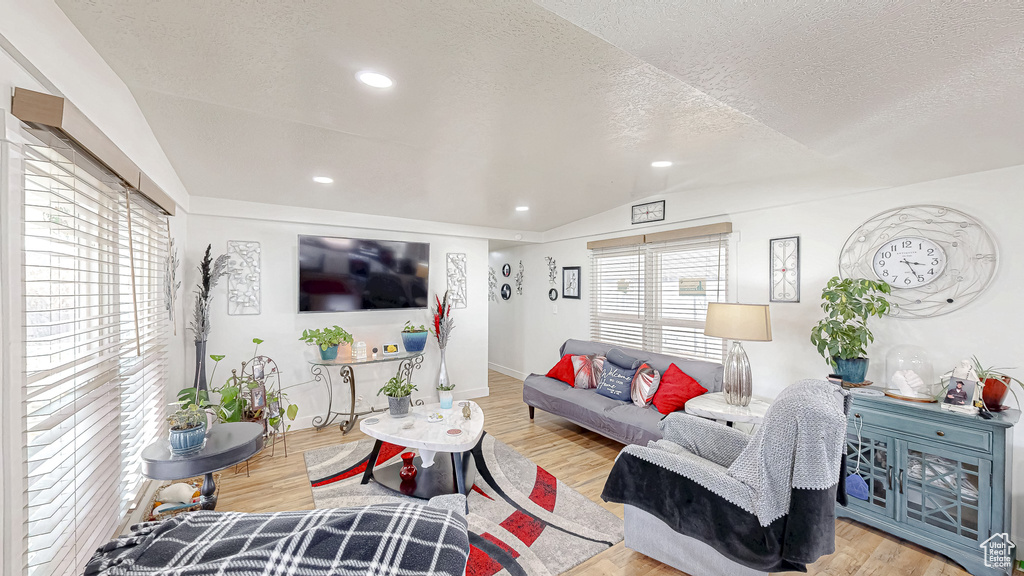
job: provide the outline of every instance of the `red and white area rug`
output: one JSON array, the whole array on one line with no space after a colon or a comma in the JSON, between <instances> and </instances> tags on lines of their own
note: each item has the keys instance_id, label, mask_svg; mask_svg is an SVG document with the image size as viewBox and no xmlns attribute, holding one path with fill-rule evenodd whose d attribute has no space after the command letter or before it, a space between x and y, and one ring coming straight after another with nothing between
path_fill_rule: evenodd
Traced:
<instances>
[{"instance_id":1,"label":"red and white area rug","mask_svg":"<svg viewBox=\"0 0 1024 576\"><path fill-rule=\"evenodd\" d=\"M621 519L566 485L505 444L486 434L473 452L478 472L476 480L468 499L471 550L466 574L470 576L506 575L511 576L556 575L581 563L622 540L623 525ZM374 440L361 440L305 452L304 457L317 509L349 507L399 501L408 498L372 482L366 485L360 483ZM385 443L375 466L398 461L405 448Z\"/></svg>"}]
</instances>

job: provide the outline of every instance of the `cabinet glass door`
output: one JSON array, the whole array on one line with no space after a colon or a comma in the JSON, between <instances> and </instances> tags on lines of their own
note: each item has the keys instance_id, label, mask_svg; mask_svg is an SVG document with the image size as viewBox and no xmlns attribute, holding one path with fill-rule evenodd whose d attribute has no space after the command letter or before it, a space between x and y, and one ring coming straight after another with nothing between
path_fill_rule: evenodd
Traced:
<instances>
[{"instance_id":1,"label":"cabinet glass door","mask_svg":"<svg viewBox=\"0 0 1024 576\"><path fill-rule=\"evenodd\" d=\"M892 439L870 426L861 428L860 435L852 423L848 429L846 441L847 475L857 472L859 462L859 475L867 482L869 497L867 501L849 496L848 505L869 512L894 518L894 509L890 480L894 465L891 452Z\"/></svg>"},{"instance_id":2,"label":"cabinet glass door","mask_svg":"<svg viewBox=\"0 0 1024 576\"><path fill-rule=\"evenodd\" d=\"M902 520L911 525L974 548L989 537L991 462L950 452L936 447L901 442L900 476L898 482L903 501Z\"/></svg>"}]
</instances>

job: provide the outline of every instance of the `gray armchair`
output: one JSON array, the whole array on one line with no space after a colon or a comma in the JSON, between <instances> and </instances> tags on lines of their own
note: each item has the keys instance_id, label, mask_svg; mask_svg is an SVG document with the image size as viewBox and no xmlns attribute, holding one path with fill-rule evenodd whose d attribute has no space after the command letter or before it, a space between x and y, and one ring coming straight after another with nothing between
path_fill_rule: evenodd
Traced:
<instances>
[{"instance_id":1,"label":"gray armchair","mask_svg":"<svg viewBox=\"0 0 1024 576\"><path fill-rule=\"evenodd\" d=\"M681 413L672 413L660 422L663 438L646 446L630 445L620 453L604 488L603 499L624 504L626 546L695 576L763 574L772 571L806 571L806 565L834 551L834 507L837 499L845 504L843 455L848 404L845 391L825 381L805 380L786 388L772 404L761 427L752 436L708 420Z\"/></svg>"}]
</instances>

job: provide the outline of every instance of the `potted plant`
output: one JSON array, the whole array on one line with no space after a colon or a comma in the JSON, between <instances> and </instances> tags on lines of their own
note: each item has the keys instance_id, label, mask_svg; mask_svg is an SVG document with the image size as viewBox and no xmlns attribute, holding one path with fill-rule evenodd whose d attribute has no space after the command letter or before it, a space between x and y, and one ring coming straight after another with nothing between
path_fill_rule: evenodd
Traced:
<instances>
[{"instance_id":1,"label":"potted plant","mask_svg":"<svg viewBox=\"0 0 1024 576\"><path fill-rule=\"evenodd\" d=\"M319 346L321 359L325 361L331 361L337 359L338 348L341 343L351 344L353 341L353 336L339 326L336 325L330 328L311 330L304 330L302 335L298 340Z\"/></svg>"},{"instance_id":2,"label":"potted plant","mask_svg":"<svg viewBox=\"0 0 1024 576\"><path fill-rule=\"evenodd\" d=\"M397 375L390 379L377 393L378 396L382 393L388 397L390 414L394 417L398 418L408 416L411 404L411 391L418 389L409 382Z\"/></svg>"},{"instance_id":3,"label":"potted plant","mask_svg":"<svg viewBox=\"0 0 1024 576\"><path fill-rule=\"evenodd\" d=\"M428 332L425 325L416 326L412 325L410 321L407 321L401 333L404 347L407 352L420 352L424 350L426 344Z\"/></svg>"},{"instance_id":4,"label":"potted plant","mask_svg":"<svg viewBox=\"0 0 1024 576\"><path fill-rule=\"evenodd\" d=\"M185 405L179 403L179 408L167 418L170 427L169 438L171 453L177 455L185 455L193 453L202 448L206 437L206 413L195 403Z\"/></svg>"},{"instance_id":5,"label":"potted plant","mask_svg":"<svg viewBox=\"0 0 1024 576\"><path fill-rule=\"evenodd\" d=\"M855 384L864 382L869 363L866 353L866 346L875 340L867 324L868 318L872 316L883 317L891 307L884 295L891 293L891 288L887 283L863 279L843 279L833 276L822 291L822 308L826 315L811 331L811 342L845 382Z\"/></svg>"},{"instance_id":6,"label":"potted plant","mask_svg":"<svg viewBox=\"0 0 1024 576\"><path fill-rule=\"evenodd\" d=\"M453 395L452 391L455 386L449 383L447 384L439 384L437 387L440 403L442 409L448 409L452 408L453 402Z\"/></svg>"},{"instance_id":7,"label":"potted plant","mask_svg":"<svg viewBox=\"0 0 1024 576\"><path fill-rule=\"evenodd\" d=\"M1002 404L1008 392L1013 392L1016 400L1016 395L1011 386L1014 381L1023 387L1024 385L1021 381L1004 373L1008 368L984 367L975 355L971 360L978 379L982 386L982 399L987 409L991 412L998 412L1008 408Z\"/></svg>"}]
</instances>

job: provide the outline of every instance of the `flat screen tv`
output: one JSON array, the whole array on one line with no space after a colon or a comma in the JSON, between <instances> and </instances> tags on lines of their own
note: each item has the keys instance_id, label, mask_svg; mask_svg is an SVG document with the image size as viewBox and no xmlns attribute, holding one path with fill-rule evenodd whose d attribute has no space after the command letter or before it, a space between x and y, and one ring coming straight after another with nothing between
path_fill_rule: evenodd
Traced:
<instances>
[{"instance_id":1,"label":"flat screen tv","mask_svg":"<svg viewBox=\"0 0 1024 576\"><path fill-rule=\"evenodd\" d=\"M428 303L429 243L422 243L299 235L299 312L339 312L380 309L426 308Z\"/></svg>"}]
</instances>

